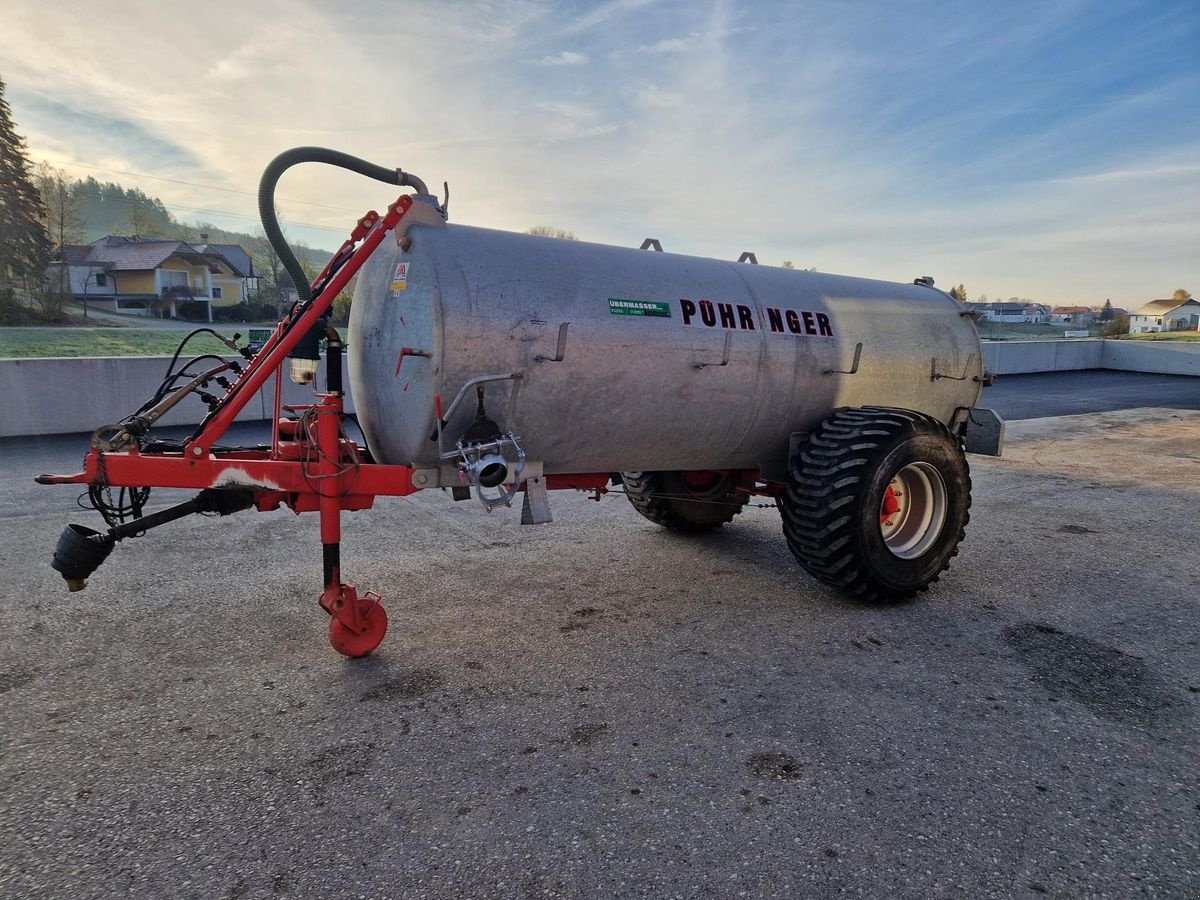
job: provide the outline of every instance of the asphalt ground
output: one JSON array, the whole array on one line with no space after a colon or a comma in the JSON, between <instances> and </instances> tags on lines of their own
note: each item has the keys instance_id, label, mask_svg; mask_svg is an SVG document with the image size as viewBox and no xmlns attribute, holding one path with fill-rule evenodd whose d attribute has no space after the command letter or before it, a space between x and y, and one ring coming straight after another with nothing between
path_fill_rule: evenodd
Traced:
<instances>
[{"instance_id":1,"label":"asphalt ground","mask_svg":"<svg viewBox=\"0 0 1200 900\"><path fill-rule=\"evenodd\" d=\"M392 625L382 648L366 660L344 660L327 646L316 516L283 512L182 520L118 547L84 592L69 595L48 561L64 522L98 522L73 506L77 488L34 486L33 474L77 469L86 442L79 437L0 442L0 896L8 898L511 897L1200 897L1200 638L1195 510L1200 498L1200 414L1178 409L1140 409L1013 422L1005 459L972 458L975 501L965 543L949 572L920 600L886 609L845 602L808 577L789 556L774 509L750 509L718 534L684 538L641 520L623 498L553 493L554 525L520 527L516 510L491 514L432 492L345 517L345 577L384 594Z\"/></svg>"},{"instance_id":2,"label":"asphalt ground","mask_svg":"<svg viewBox=\"0 0 1200 900\"><path fill-rule=\"evenodd\" d=\"M1183 375L1164 375L1107 370L1088 370L1079 372L1041 373L1000 376L994 385L984 390L980 405L994 407L1007 421L1143 408L1148 406L1188 410L1200 410L1200 378Z\"/></svg>"}]
</instances>

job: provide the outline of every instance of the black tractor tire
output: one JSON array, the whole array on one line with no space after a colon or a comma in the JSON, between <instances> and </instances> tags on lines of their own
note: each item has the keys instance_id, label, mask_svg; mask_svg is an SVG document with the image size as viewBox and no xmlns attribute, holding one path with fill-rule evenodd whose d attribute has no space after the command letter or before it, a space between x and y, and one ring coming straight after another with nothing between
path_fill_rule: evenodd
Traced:
<instances>
[{"instance_id":1,"label":"black tractor tire","mask_svg":"<svg viewBox=\"0 0 1200 900\"><path fill-rule=\"evenodd\" d=\"M899 602L927 589L948 566L965 534L971 500L970 473L962 445L940 421L917 412L879 407L838 410L801 441L791 461L788 485L780 504L784 533L793 555L812 576L857 600L876 603ZM886 510L904 506L890 515Z\"/></svg>"},{"instance_id":2,"label":"black tractor tire","mask_svg":"<svg viewBox=\"0 0 1200 900\"><path fill-rule=\"evenodd\" d=\"M739 494L736 490L736 479L725 473L714 473L710 484L699 487L690 486L680 471L620 472L625 492L634 507L642 516L659 525L679 532L702 532L718 528L729 522L741 511L749 499L747 494Z\"/></svg>"}]
</instances>

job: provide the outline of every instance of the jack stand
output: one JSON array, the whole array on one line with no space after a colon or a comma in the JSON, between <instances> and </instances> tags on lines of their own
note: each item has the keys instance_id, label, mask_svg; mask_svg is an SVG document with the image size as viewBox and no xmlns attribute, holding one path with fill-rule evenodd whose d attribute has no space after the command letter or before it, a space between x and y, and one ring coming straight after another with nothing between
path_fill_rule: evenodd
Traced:
<instances>
[{"instance_id":1,"label":"jack stand","mask_svg":"<svg viewBox=\"0 0 1200 900\"><path fill-rule=\"evenodd\" d=\"M386 633L388 622L386 612L380 604L381 595L369 590L360 598L354 585L340 584L328 585L319 600L320 605L330 614L329 633L330 643L336 651L347 657L355 658L368 655L380 644Z\"/></svg>"},{"instance_id":2,"label":"jack stand","mask_svg":"<svg viewBox=\"0 0 1200 900\"><path fill-rule=\"evenodd\" d=\"M329 632L330 642L336 651L348 657L362 657L372 652L383 641L388 625L387 615L380 603L380 595L369 590L360 597L353 585L342 583L340 577L340 482L344 475L340 454L342 399L339 393L321 395L316 417L317 483L325 486L319 492L320 529L323 546L324 590L319 599L320 606L330 614Z\"/></svg>"}]
</instances>

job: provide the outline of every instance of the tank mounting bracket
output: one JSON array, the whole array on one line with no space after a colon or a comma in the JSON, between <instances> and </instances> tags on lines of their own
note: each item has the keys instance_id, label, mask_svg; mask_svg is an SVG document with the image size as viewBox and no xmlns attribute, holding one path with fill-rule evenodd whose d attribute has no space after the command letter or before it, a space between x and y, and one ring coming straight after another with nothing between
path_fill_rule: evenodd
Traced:
<instances>
[{"instance_id":1,"label":"tank mounting bracket","mask_svg":"<svg viewBox=\"0 0 1200 900\"><path fill-rule=\"evenodd\" d=\"M726 366L730 363L731 347L733 332L727 331L725 335L721 362L717 363L696 363L692 365L696 369L703 369L709 367L721 367Z\"/></svg>"},{"instance_id":2,"label":"tank mounting bracket","mask_svg":"<svg viewBox=\"0 0 1200 900\"><path fill-rule=\"evenodd\" d=\"M940 372L938 366L939 360L935 357L931 357L931 366L930 381L936 381L942 379L946 379L954 381L967 381L970 377L968 374L975 359L975 354L971 353L968 357L961 376L952 375Z\"/></svg>"},{"instance_id":3,"label":"tank mounting bracket","mask_svg":"<svg viewBox=\"0 0 1200 900\"><path fill-rule=\"evenodd\" d=\"M849 370L827 369L823 370L822 375L842 374L853 375L858 373L863 347L862 342L858 342L855 347L851 368Z\"/></svg>"},{"instance_id":4,"label":"tank mounting bracket","mask_svg":"<svg viewBox=\"0 0 1200 900\"><path fill-rule=\"evenodd\" d=\"M541 354L536 355L534 359L538 362L561 362L565 356L565 351L569 322L564 322L559 327L557 343L555 355L552 357Z\"/></svg>"}]
</instances>

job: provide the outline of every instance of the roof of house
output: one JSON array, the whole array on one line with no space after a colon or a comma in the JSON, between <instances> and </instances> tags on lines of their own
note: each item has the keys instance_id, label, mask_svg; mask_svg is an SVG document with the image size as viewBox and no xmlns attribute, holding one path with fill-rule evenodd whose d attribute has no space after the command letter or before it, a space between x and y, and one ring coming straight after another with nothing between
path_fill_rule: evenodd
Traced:
<instances>
[{"instance_id":1,"label":"roof of house","mask_svg":"<svg viewBox=\"0 0 1200 900\"><path fill-rule=\"evenodd\" d=\"M62 259L72 266L79 266L86 265L92 249L91 245L66 245L64 244L56 251Z\"/></svg>"},{"instance_id":2,"label":"roof of house","mask_svg":"<svg viewBox=\"0 0 1200 900\"><path fill-rule=\"evenodd\" d=\"M1052 309L1051 315L1072 315L1092 312L1091 308L1084 306L1057 306Z\"/></svg>"},{"instance_id":3,"label":"roof of house","mask_svg":"<svg viewBox=\"0 0 1200 900\"><path fill-rule=\"evenodd\" d=\"M243 277L253 270L247 253L236 245L206 245L200 248L179 240L160 240L108 235L88 245L67 245L60 249L70 265L87 265L102 266L109 271L145 271L154 270L173 257L180 258L194 265L205 265L215 272L218 260L230 268L235 276ZM238 259L237 249L245 259Z\"/></svg>"},{"instance_id":4,"label":"roof of house","mask_svg":"<svg viewBox=\"0 0 1200 900\"><path fill-rule=\"evenodd\" d=\"M1200 302L1194 299L1182 300L1170 298L1153 300L1136 309L1133 314L1143 316L1159 316L1164 315L1182 306L1192 304L1200 306Z\"/></svg>"},{"instance_id":5,"label":"roof of house","mask_svg":"<svg viewBox=\"0 0 1200 900\"><path fill-rule=\"evenodd\" d=\"M964 304L972 309L989 310L1011 314L1023 313L1028 310L1034 310L1042 308L1044 304L1029 303L1022 301L968 301Z\"/></svg>"},{"instance_id":6,"label":"roof of house","mask_svg":"<svg viewBox=\"0 0 1200 900\"><path fill-rule=\"evenodd\" d=\"M224 258L238 274L247 277L254 277L253 261L249 253L242 246L235 244L220 244L208 243L194 245L197 250L203 253L216 252Z\"/></svg>"}]
</instances>

